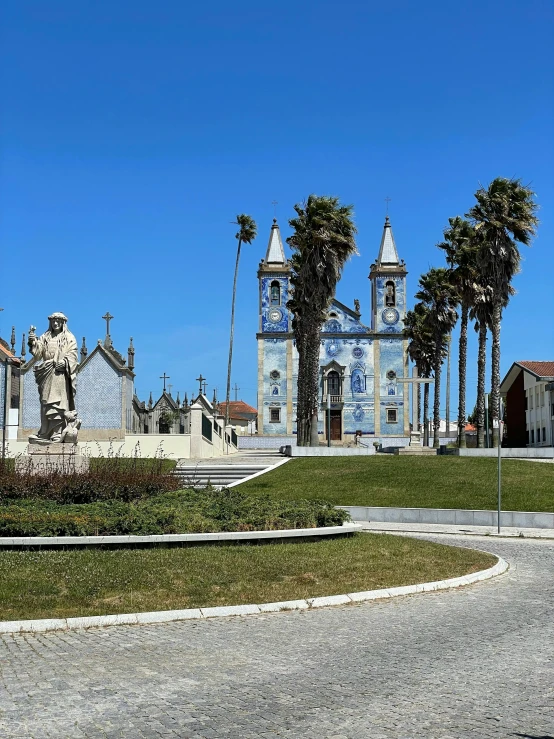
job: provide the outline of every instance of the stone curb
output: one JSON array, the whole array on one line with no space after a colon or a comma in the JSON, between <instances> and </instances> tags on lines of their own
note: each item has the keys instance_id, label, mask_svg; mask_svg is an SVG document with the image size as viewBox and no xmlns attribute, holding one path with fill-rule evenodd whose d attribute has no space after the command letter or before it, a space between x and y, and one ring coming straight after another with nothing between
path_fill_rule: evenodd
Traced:
<instances>
[{"instance_id":1,"label":"stone curb","mask_svg":"<svg viewBox=\"0 0 554 739\"><path fill-rule=\"evenodd\" d=\"M13 548L18 547L78 546L123 545L180 543L197 544L208 544L216 542L258 541L333 536L355 533L362 530L361 524L348 522L338 526L318 527L314 528L231 532L185 534L141 535L72 536L30 537L0 537L0 551L5 547Z\"/></svg>"},{"instance_id":2,"label":"stone curb","mask_svg":"<svg viewBox=\"0 0 554 739\"><path fill-rule=\"evenodd\" d=\"M218 617L239 616L294 610L302 610L347 604L441 590L455 588L486 580L507 572L509 565L499 556L498 561L492 568L462 576L445 580L392 588L313 598L305 600L297 600L260 604L242 605L140 613L55 619L41 619L0 622L0 634L35 633L52 631L81 629L119 625L149 624Z\"/></svg>"}]
</instances>

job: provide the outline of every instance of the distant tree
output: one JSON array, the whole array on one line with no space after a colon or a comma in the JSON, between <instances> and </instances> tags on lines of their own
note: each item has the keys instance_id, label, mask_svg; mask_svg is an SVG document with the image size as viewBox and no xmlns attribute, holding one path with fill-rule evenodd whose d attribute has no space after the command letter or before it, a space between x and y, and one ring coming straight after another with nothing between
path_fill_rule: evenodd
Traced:
<instances>
[{"instance_id":1,"label":"distant tree","mask_svg":"<svg viewBox=\"0 0 554 739\"><path fill-rule=\"evenodd\" d=\"M318 446L319 368L320 333L346 261L357 252L355 240L356 228L353 222L353 205L341 205L338 198L329 196L318 196L311 194L305 203L294 206L297 216L289 221L294 233L286 240L294 252L290 261L292 270L291 278L292 296L287 305L293 314L292 325L299 357L297 415L297 444L301 446Z\"/></svg>"},{"instance_id":2,"label":"distant tree","mask_svg":"<svg viewBox=\"0 0 554 739\"><path fill-rule=\"evenodd\" d=\"M447 338L455 325L457 320L456 306L458 302L458 296L450 281L449 269L443 268L433 268L419 278L419 289L415 297L426 305L429 310L429 326L434 342L433 364L434 378L434 401L433 424L434 433L433 446L437 449L440 445L439 439L440 419L440 388L442 364L447 352Z\"/></svg>"},{"instance_id":3,"label":"distant tree","mask_svg":"<svg viewBox=\"0 0 554 739\"><path fill-rule=\"evenodd\" d=\"M493 446L497 446L499 442L499 429L494 427L498 425L499 413L500 359L500 328L503 310L509 301L512 279L519 270L521 257L517 244L529 245L538 225L536 214L537 206L533 199L535 194L529 187L525 186L517 179L495 178L487 188L482 187L474 194L477 202L466 215L474 227L479 242L478 263L480 271L487 285L491 286L492 311L491 330L492 336L491 367L491 406L493 422Z\"/></svg>"},{"instance_id":4,"label":"distant tree","mask_svg":"<svg viewBox=\"0 0 554 739\"><path fill-rule=\"evenodd\" d=\"M475 301L475 292L478 273L477 260L477 249L474 230L468 221L457 216L449 219L449 226L444 232L444 241L436 245L445 252L447 262L450 268L450 280L459 297L461 310L459 347L459 365L458 369L459 379L458 421L458 447L466 447L465 423L466 409L467 334L469 313Z\"/></svg>"},{"instance_id":5,"label":"distant tree","mask_svg":"<svg viewBox=\"0 0 554 739\"><path fill-rule=\"evenodd\" d=\"M257 227L255 221L248 215L242 214L237 216L235 224L239 226L239 229L235 236L238 241L235 271L234 276L232 297L231 316L230 338L227 379L226 392L225 419L225 427L229 422L229 408L231 379L232 359L234 335L234 320L236 293L237 280L241 248L243 242L249 244L255 239L257 232Z\"/></svg>"}]
</instances>

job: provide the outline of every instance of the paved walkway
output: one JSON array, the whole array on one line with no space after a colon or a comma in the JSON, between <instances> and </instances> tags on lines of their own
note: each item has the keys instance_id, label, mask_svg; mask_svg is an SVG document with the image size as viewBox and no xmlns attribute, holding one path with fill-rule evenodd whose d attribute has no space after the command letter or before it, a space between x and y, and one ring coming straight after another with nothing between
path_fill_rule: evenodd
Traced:
<instances>
[{"instance_id":1,"label":"paved walkway","mask_svg":"<svg viewBox=\"0 0 554 739\"><path fill-rule=\"evenodd\" d=\"M443 542L482 548L502 555L513 567L499 579L463 589L320 610L140 627L116 627L86 631L3 637L0 641L0 736L4 739L152 739L162 737L194 738L301 737L324 739L480 739L514 737L552 739L554 727L554 543L548 540L439 538Z\"/></svg>"},{"instance_id":2,"label":"paved walkway","mask_svg":"<svg viewBox=\"0 0 554 739\"><path fill-rule=\"evenodd\" d=\"M479 536L531 538L554 539L554 529L538 528L522 528L501 526L500 535L496 526L450 525L436 524L379 522L356 521L364 530L384 533L427 534Z\"/></svg>"}]
</instances>

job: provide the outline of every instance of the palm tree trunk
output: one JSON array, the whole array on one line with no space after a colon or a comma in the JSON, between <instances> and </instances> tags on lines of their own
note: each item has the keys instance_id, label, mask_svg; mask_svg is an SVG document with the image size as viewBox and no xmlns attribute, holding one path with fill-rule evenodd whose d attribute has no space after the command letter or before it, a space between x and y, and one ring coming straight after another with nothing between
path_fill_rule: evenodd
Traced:
<instances>
[{"instance_id":1,"label":"palm tree trunk","mask_svg":"<svg viewBox=\"0 0 554 739\"><path fill-rule=\"evenodd\" d=\"M486 325L483 321L479 326L478 349L478 369L476 409L477 443L478 448L484 448L485 406L485 391L486 369L486 351L487 329Z\"/></svg>"},{"instance_id":2,"label":"palm tree trunk","mask_svg":"<svg viewBox=\"0 0 554 739\"><path fill-rule=\"evenodd\" d=\"M312 326L304 325L297 346L299 357L299 364L297 410L297 446L319 446L318 425L319 393L319 362L320 340L320 328L318 324Z\"/></svg>"},{"instance_id":3,"label":"palm tree trunk","mask_svg":"<svg viewBox=\"0 0 554 739\"><path fill-rule=\"evenodd\" d=\"M439 436L440 424L440 391L441 369L441 354L439 350L435 359L434 374L434 397L433 420L433 448L439 448L440 446ZM437 340L437 348L440 348L440 342Z\"/></svg>"},{"instance_id":4,"label":"palm tree trunk","mask_svg":"<svg viewBox=\"0 0 554 739\"><path fill-rule=\"evenodd\" d=\"M230 392L231 378L232 358L234 334L234 318L237 280L241 247L241 239L239 238L238 242L236 262L233 285L230 336L229 353L226 392L225 427L227 427L229 420L229 412Z\"/></svg>"},{"instance_id":5,"label":"palm tree trunk","mask_svg":"<svg viewBox=\"0 0 554 739\"><path fill-rule=\"evenodd\" d=\"M423 418L423 443L425 447L429 446L429 422L428 418L429 414L429 383L425 383L424 386Z\"/></svg>"},{"instance_id":6,"label":"palm tree trunk","mask_svg":"<svg viewBox=\"0 0 554 739\"><path fill-rule=\"evenodd\" d=\"M466 381L467 359L467 336L469 305L462 304L459 347L459 383L458 428L458 447L462 448L466 448L466 436L465 432L466 414Z\"/></svg>"},{"instance_id":7,"label":"palm tree trunk","mask_svg":"<svg viewBox=\"0 0 554 739\"><path fill-rule=\"evenodd\" d=\"M314 323L310 328L307 336L306 347L306 417L308 421L308 431L306 444L310 446L319 446L318 425L319 395L319 383L320 365L319 361L320 347L320 325Z\"/></svg>"},{"instance_id":8,"label":"palm tree trunk","mask_svg":"<svg viewBox=\"0 0 554 739\"><path fill-rule=\"evenodd\" d=\"M491 330L492 336L491 361L491 405L492 423L493 427L492 432L492 446L497 448L500 442L499 437L499 397L500 375L500 333L502 313L501 305L498 301L493 308L493 313Z\"/></svg>"}]
</instances>

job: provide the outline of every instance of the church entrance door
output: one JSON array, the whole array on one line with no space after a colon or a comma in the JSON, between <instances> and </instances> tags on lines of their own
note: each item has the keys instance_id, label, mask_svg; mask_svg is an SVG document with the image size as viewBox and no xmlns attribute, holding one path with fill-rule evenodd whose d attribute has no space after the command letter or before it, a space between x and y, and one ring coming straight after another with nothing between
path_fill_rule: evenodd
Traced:
<instances>
[{"instance_id":1,"label":"church entrance door","mask_svg":"<svg viewBox=\"0 0 554 739\"><path fill-rule=\"evenodd\" d=\"M330 410L330 437L331 441L340 441L342 436L341 432L342 422L341 416L342 414L340 410Z\"/></svg>"}]
</instances>

